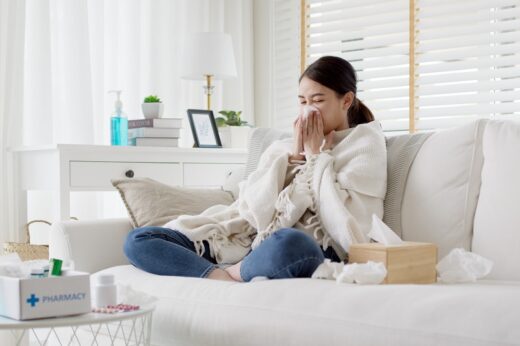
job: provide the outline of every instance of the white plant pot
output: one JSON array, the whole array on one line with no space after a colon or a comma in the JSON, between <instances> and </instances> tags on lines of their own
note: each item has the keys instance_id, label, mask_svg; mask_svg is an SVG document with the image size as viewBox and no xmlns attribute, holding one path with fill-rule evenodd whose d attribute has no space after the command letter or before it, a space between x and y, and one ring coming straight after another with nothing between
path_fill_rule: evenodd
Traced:
<instances>
[{"instance_id":1,"label":"white plant pot","mask_svg":"<svg viewBox=\"0 0 520 346\"><path fill-rule=\"evenodd\" d=\"M142 103L142 111L145 118L148 119L158 118L162 117L163 109L163 103L161 102L157 102L153 103Z\"/></svg>"},{"instance_id":2,"label":"white plant pot","mask_svg":"<svg viewBox=\"0 0 520 346\"><path fill-rule=\"evenodd\" d=\"M231 146L231 133L229 125L224 127L219 127L218 129L219 135L221 142L223 148L230 148Z\"/></svg>"},{"instance_id":3,"label":"white plant pot","mask_svg":"<svg viewBox=\"0 0 520 346\"><path fill-rule=\"evenodd\" d=\"M223 148L247 148L248 139L250 127L246 126L227 126L223 127L219 127L219 134Z\"/></svg>"}]
</instances>

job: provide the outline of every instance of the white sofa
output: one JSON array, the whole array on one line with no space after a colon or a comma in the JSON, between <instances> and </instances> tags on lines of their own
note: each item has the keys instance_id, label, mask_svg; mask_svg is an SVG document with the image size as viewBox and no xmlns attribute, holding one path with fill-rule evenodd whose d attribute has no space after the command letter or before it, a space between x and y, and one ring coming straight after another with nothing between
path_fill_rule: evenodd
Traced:
<instances>
[{"instance_id":1,"label":"white sofa","mask_svg":"<svg viewBox=\"0 0 520 346\"><path fill-rule=\"evenodd\" d=\"M51 236L50 255L73 260L77 269L92 272L103 271L115 274L118 282L131 285L135 289L159 297L159 302L153 318L152 343L158 345L432 345L520 345L520 123L482 120L465 126L434 133L425 140L408 168L399 167L395 159L389 160L389 177L402 177L403 181L389 181L389 187L401 185L404 189L400 205L386 208L385 220L394 226L405 240L435 242L439 248L439 260L454 247L463 247L494 261L494 269L488 277L475 283L418 285L360 285L338 284L333 281L305 279L278 280L238 283L191 278L158 276L144 272L128 264L122 250L123 241L131 226L127 219L55 223ZM397 139L389 139L389 143L397 143ZM396 193L390 190L388 196Z\"/></svg>"}]
</instances>

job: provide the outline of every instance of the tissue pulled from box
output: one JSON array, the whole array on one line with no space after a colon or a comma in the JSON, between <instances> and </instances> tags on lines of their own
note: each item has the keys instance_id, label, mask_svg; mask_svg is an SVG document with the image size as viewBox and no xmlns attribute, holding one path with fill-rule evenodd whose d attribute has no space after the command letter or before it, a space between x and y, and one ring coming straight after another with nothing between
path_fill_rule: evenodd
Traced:
<instances>
[{"instance_id":1,"label":"tissue pulled from box","mask_svg":"<svg viewBox=\"0 0 520 346\"><path fill-rule=\"evenodd\" d=\"M398 245L403 243L400 237L395 234L377 215L373 214L372 217L372 224L371 229L368 234L368 237L379 243L386 245Z\"/></svg>"},{"instance_id":2,"label":"tissue pulled from box","mask_svg":"<svg viewBox=\"0 0 520 346\"><path fill-rule=\"evenodd\" d=\"M493 266L493 262L477 254L465 250L461 248L454 248L451 252L438 262L436 268L440 281L447 283L453 283L474 282L478 279L483 278L491 272Z\"/></svg>"}]
</instances>

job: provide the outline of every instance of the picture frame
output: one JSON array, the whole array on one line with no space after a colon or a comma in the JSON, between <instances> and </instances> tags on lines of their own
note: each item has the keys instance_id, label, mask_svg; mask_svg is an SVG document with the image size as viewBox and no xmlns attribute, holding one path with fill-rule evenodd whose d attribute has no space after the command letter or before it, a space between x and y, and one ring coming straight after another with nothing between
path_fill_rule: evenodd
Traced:
<instances>
[{"instance_id":1,"label":"picture frame","mask_svg":"<svg viewBox=\"0 0 520 346\"><path fill-rule=\"evenodd\" d=\"M194 147L205 148L221 148L222 146L213 112L212 110L189 109L188 108L187 113L195 144Z\"/></svg>"}]
</instances>

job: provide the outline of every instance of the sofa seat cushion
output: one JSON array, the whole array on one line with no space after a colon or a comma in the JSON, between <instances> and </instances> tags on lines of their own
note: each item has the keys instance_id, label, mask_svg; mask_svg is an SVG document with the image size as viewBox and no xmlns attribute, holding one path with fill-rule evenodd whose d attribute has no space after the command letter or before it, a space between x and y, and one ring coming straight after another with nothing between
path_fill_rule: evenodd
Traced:
<instances>
[{"instance_id":1,"label":"sofa seat cushion","mask_svg":"<svg viewBox=\"0 0 520 346\"><path fill-rule=\"evenodd\" d=\"M277 280L240 283L203 279L162 276L146 273L128 264L103 270L114 274L118 283L130 285L135 289L159 298L152 325L152 343L160 345L400 345L470 345L515 344L520 340L520 330L517 325L520 320L520 282L481 282L473 284L447 285L443 284L427 285L359 285L337 284L333 281L302 279Z\"/></svg>"}]
</instances>

